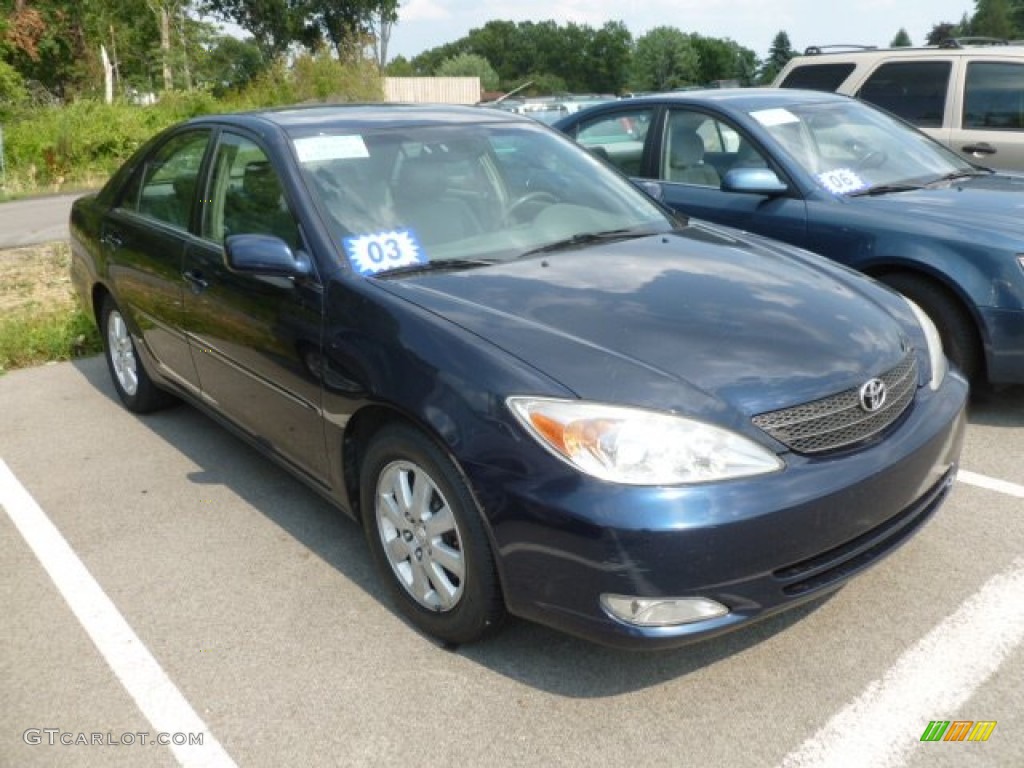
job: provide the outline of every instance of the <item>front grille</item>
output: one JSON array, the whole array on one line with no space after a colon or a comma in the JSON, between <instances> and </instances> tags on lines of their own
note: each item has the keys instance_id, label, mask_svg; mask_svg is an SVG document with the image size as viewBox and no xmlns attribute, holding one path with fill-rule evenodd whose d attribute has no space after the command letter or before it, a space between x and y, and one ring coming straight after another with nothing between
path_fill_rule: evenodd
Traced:
<instances>
[{"instance_id":1,"label":"front grille","mask_svg":"<svg viewBox=\"0 0 1024 768\"><path fill-rule=\"evenodd\" d=\"M829 397L797 406L755 416L752 423L794 451L805 454L815 454L852 446L868 439L884 430L901 416L912 401L917 387L917 355L911 350L900 364L878 377L886 384L887 394L885 402L880 410L870 413L861 408L859 386Z\"/></svg>"}]
</instances>

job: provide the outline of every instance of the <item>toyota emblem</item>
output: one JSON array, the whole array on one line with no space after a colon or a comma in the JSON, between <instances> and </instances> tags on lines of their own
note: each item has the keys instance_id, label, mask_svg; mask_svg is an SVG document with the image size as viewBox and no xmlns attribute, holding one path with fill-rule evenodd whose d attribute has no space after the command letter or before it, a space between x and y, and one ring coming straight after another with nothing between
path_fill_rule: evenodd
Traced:
<instances>
[{"instance_id":1,"label":"toyota emblem","mask_svg":"<svg viewBox=\"0 0 1024 768\"><path fill-rule=\"evenodd\" d=\"M859 396L860 404L863 410L869 413L876 412L882 408L885 403L887 396L887 388L885 382L878 378L874 378L865 383L859 390Z\"/></svg>"}]
</instances>

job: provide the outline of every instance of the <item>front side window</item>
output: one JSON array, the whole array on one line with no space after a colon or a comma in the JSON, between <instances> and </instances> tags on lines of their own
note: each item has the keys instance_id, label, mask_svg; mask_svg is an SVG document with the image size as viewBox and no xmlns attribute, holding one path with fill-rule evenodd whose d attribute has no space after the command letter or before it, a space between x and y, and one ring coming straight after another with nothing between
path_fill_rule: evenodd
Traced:
<instances>
[{"instance_id":1,"label":"front side window","mask_svg":"<svg viewBox=\"0 0 1024 768\"><path fill-rule=\"evenodd\" d=\"M719 188L723 174L736 163L741 145L740 136L732 127L701 112L680 109L671 111L668 115L661 156L660 179L667 181Z\"/></svg>"},{"instance_id":2,"label":"front side window","mask_svg":"<svg viewBox=\"0 0 1024 768\"><path fill-rule=\"evenodd\" d=\"M177 135L164 144L144 162L126 189L121 207L181 229L188 229L195 198L201 165L209 140L209 131L191 131Z\"/></svg>"},{"instance_id":3,"label":"front side window","mask_svg":"<svg viewBox=\"0 0 1024 768\"><path fill-rule=\"evenodd\" d=\"M244 137L225 132L219 141L214 159L210 199L204 206L203 237L221 244L229 235L248 234L265 234L279 237L293 248L299 247L299 232L295 219L288 206L279 177L265 152L254 142Z\"/></svg>"},{"instance_id":4,"label":"front side window","mask_svg":"<svg viewBox=\"0 0 1024 768\"><path fill-rule=\"evenodd\" d=\"M937 128L942 126L952 64L948 61L929 62L892 62L881 65L867 80L855 96L891 112L919 127Z\"/></svg>"},{"instance_id":5,"label":"front side window","mask_svg":"<svg viewBox=\"0 0 1024 768\"><path fill-rule=\"evenodd\" d=\"M963 128L968 129L1024 131L1024 65L1006 62L972 62L968 64L965 88L965 98L963 118Z\"/></svg>"},{"instance_id":6,"label":"front side window","mask_svg":"<svg viewBox=\"0 0 1024 768\"><path fill-rule=\"evenodd\" d=\"M628 175L635 176L641 175L643 154L646 137L653 115L653 108L622 111L599 116L582 123L578 126L575 138L581 145L610 162Z\"/></svg>"}]
</instances>

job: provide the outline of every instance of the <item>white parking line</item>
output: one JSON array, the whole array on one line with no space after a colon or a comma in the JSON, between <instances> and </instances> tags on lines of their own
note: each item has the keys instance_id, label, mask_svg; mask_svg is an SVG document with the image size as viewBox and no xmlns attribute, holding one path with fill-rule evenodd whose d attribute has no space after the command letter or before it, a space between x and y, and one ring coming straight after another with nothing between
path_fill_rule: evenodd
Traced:
<instances>
[{"instance_id":1,"label":"white parking line","mask_svg":"<svg viewBox=\"0 0 1024 768\"><path fill-rule=\"evenodd\" d=\"M980 591L968 598L953 615L949 616L899 658L895 665L879 680L873 681L853 703L836 714L825 726L782 761L782 768L897 768L901 766L931 720L948 718L997 670L1011 652L1024 640L1024 558L1017 558L1008 571L989 580Z\"/></svg>"},{"instance_id":2,"label":"white parking line","mask_svg":"<svg viewBox=\"0 0 1024 768\"><path fill-rule=\"evenodd\" d=\"M1024 498L1024 486L989 477L965 470L959 470L957 478L960 482L994 491L1019 498Z\"/></svg>"},{"instance_id":3,"label":"white parking line","mask_svg":"<svg viewBox=\"0 0 1024 768\"><path fill-rule=\"evenodd\" d=\"M0 458L0 502L105 660L157 733L203 734L202 744L168 745L181 766L202 766L230 768L236 765L140 640L58 530L4 462Z\"/></svg>"}]
</instances>

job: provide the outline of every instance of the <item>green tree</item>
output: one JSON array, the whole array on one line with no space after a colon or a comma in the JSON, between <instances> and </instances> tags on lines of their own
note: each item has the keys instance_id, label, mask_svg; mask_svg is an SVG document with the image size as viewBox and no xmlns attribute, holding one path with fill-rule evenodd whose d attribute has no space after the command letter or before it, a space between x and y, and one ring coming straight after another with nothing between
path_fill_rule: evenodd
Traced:
<instances>
[{"instance_id":1,"label":"green tree","mask_svg":"<svg viewBox=\"0 0 1024 768\"><path fill-rule=\"evenodd\" d=\"M792 48L788 34L784 31L779 31L773 40L767 60L763 64L759 77L761 84L770 84L789 61L796 55Z\"/></svg>"},{"instance_id":2,"label":"green tree","mask_svg":"<svg viewBox=\"0 0 1024 768\"><path fill-rule=\"evenodd\" d=\"M393 77L411 77L419 75L413 63L400 54L385 65L385 75Z\"/></svg>"},{"instance_id":3,"label":"green tree","mask_svg":"<svg viewBox=\"0 0 1024 768\"><path fill-rule=\"evenodd\" d=\"M634 50L630 81L634 90L666 90L696 84L700 77L698 55L686 34L673 27L662 26L653 29L637 39Z\"/></svg>"},{"instance_id":4,"label":"green tree","mask_svg":"<svg viewBox=\"0 0 1024 768\"><path fill-rule=\"evenodd\" d=\"M1001 38L1013 38L1015 30L1010 0L976 0L976 11L971 21L971 29L973 35Z\"/></svg>"},{"instance_id":5,"label":"green tree","mask_svg":"<svg viewBox=\"0 0 1024 768\"><path fill-rule=\"evenodd\" d=\"M196 83L209 87L215 96L221 96L231 90L242 90L258 76L268 65L261 48L250 38L240 40L231 36L220 36L210 41L205 53L198 61L196 67Z\"/></svg>"},{"instance_id":6,"label":"green tree","mask_svg":"<svg viewBox=\"0 0 1024 768\"><path fill-rule=\"evenodd\" d=\"M633 38L630 32L622 21L611 21L595 31L588 42L584 55L584 65L588 78L586 91L616 94L624 90L627 82L627 75L632 53Z\"/></svg>"},{"instance_id":7,"label":"green tree","mask_svg":"<svg viewBox=\"0 0 1024 768\"><path fill-rule=\"evenodd\" d=\"M474 76L479 77L482 88L489 91L497 89L499 82L498 75L488 61L483 57L476 54L460 54L452 58L445 60L438 68L435 74L440 77L457 77Z\"/></svg>"},{"instance_id":8,"label":"green tree","mask_svg":"<svg viewBox=\"0 0 1024 768\"><path fill-rule=\"evenodd\" d=\"M890 48L907 47L911 47L913 44L908 34L905 29L901 27L890 43Z\"/></svg>"},{"instance_id":9,"label":"green tree","mask_svg":"<svg viewBox=\"0 0 1024 768\"><path fill-rule=\"evenodd\" d=\"M757 56L753 51L742 46L729 39L703 37L697 33L689 35L691 44L698 54L698 83L705 85L721 80L736 80L745 85L749 85L753 80L757 66Z\"/></svg>"},{"instance_id":10,"label":"green tree","mask_svg":"<svg viewBox=\"0 0 1024 768\"><path fill-rule=\"evenodd\" d=\"M926 45L938 45L944 41L956 35L957 25L950 22L943 22L935 24L926 36Z\"/></svg>"}]
</instances>

